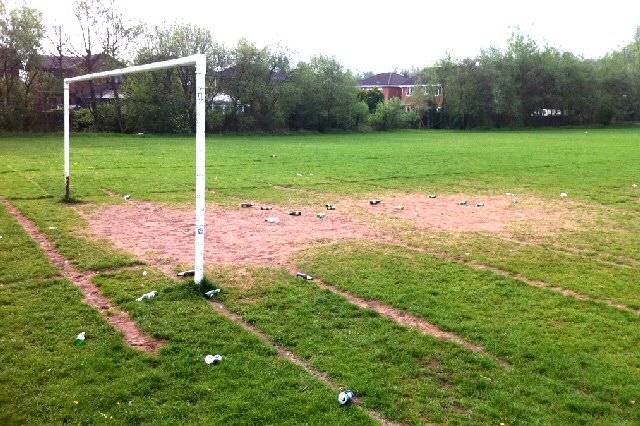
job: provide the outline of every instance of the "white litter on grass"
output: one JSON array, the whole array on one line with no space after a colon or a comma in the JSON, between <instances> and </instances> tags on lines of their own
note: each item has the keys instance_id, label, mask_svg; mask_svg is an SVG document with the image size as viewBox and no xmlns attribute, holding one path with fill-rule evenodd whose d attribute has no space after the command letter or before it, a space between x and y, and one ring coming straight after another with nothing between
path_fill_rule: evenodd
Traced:
<instances>
[{"instance_id":1,"label":"white litter on grass","mask_svg":"<svg viewBox=\"0 0 640 426\"><path fill-rule=\"evenodd\" d=\"M4 236L0 235L0 239L4 238L2 237Z\"/></svg>"},{"instance_id":2,"label":"white litter on grass","mask_svg":"<svg viewBox=\"0 0 640 426\"><path fill-rule=\"evenodd\" d=\"M298 173L296 173L297 176L302 177L303 175L304 174Z\"/></svg>"},{"instance_id":3,"label":"white litter on grass","mask_svg":"<svg viewBox=\"0 0 640 426\"><path fill-rule=\"evenodd\" d=\"M375 200L369 200L369 204L372 205L378 205L382 203L382 201L377 199L373 199Z\"/></svg>"},{"instance_id":4,"label":"white litter on grass","mask_svg":"<svg viewBox=\"0 0 640 426\"><path fill-rule=\"evenodd\" d=\"M457 203L457 204L461 206L467 205L467 201L466 200L462 200Z\"/></svg>"},{"instance_id":5,"label":"white litter on grass","mask_svg":"<svg viewBox=\"0 0 640 426\"><path fill-rule=\"evenodd\" d=\"M404 206L402 205L397 205L392 207L394 208L392 209L399 210L404 210Z\"/></svg>"},{"instance_id":6,"label":"white litter on grass","mask_svg":"<svg viewBox=\"0 0 640 426\"><path fill-rule=\"evenodd\" d=\"M345 390L341 392L340 392L338 396L338 401L341 405L345 405L350 403L353 399L354 395L353 391L349 390Z\"/></svg>"},{"instance_id":7,"label":"white litter on grass","mask_svg":"<svg viewBox=\"0 0 640 426\"><path fill-rule=\"evenodd\" d=\"M129 194L127 194L123 196L124 201L125 200L129 200L131 197L131 195Z\"/></svg>"},{"instance_id":8,"label":"white litter on grass","mask_svg":"<svg viewBox=\"0 0 640 426\"><path fill-rule=\"evenodd\" d=\"M209 354L205 356L204 360L207 365L214 364L218 364L222 361L223 357L222 356L218 354L214 355Z\"/></svg>"},{"instance_id":9,"label":"white litter on grass","mask_svg":"<svg viewBox=\"0 0 640 426\"><path fill-rule=\"evenodd\" d=\"M144 133L140 132L138 132L137 135L140 136L144 135Z\"/></svg>"},{"instance_id":10,"label":"white litter on grass","mask_svg":"<svg viewBox=\"0 0 640 426\"><path fill-rule=\"evenodd\" d=\"M326 214L324 213L317 213L316 216L317 218L322 219L326 217Z\"/></svg>"},{"instance_id":11,"label":"white litter on grass","mask_svg":"<svg viewBox=\"0 0 640 426\"><path fill-rule=\"evenodd\" d=\"M516 194L509 192L507 192L503 195L508 196L513 196Z\"/></svg>"},{"instance_id":12,"label":"white litter on grass","mask_svg":"<svg viewBox=\"0 0 640 426\"><path fill-rule=\"evenodd\" d=\"M313 276L307 274L302 272L298 272L296 275L296 276L304 279L308 281L310 281L314 279Z\"/></svg>"},{"instance_id":13,"label":"white litter on grass","mask_svg":"<svg viewBox=\"0 0 640 426\"><path fill-rule=\"evenodd\" d=\"M140 302L146 299L150 299L155 298L158 294L158 292L154 290L150 292L144 294L138 298L136 300Z\"/></svg>"},{"instance_id":14,"label":"white litter on grass","mask_svg":"<svg viewBox=\"0 0 640 426\"><path fill-rule=\"evenodd\" d=\"M437 195L435 194L431 194L427 196L429 197L427 198L433 199L437 198Z\"/></svg>"},{"instance_id":15,"label":"white litter on grass","mask_svg":"<svg viewBox=\"0 0 640 426\"><path fill-rule=\"evenodd\" d=\"M86 339L86 334L83 330L83 332L81 332L77 335L74 343L76 346L80 346L84 344Z\"/></svg>"},{"instance_id":16,"label":"white litter on grass","mask_svg":"<svg viewBox=\"0 0 640 426\"><path fill-rule=\"evenodd\" d=\"M476 206L477 207L484 207L485 205L485 203L483 202L479 202L481 203L477 203Z\"/></svg>"},{"instance_id":17,"label":"white litter on grass","mask_svg":"<svg viewBox=\"0 0 640 426\"><path fill-rule=\"evenodd\" d=\"M142 274L143 276L147 276L148 273L145 269Z\"/></svg>"},{"instance_id":18,"label":"white litter on grass","mask_svg":"<svg viewBox=\"0 0 640 426\"><path fill-rule=\"evenodd\" d=\"M272 224L276 224L280 223L280 220L276 217L267 217L265 220L265 222L272 223Z\"/></svg>"},{"instance_id":19,"label":"white litter on grass","mask_svg":"<svg viewBox=\"0 0 640 426\"><path fill-rule=\"evenodd\" d=\"M51 230L55 230L58 228L55 226L49 226L48 229Z\"/></svg>"},{"instance_id":20,"label":"white litter on grass","mask_svg":"<svg viewBox=\"0 0 640 426\"><path fill-rule=\"evenodd\" d=\"M207 298L211 298L215 296L221 292L221 289L212 289L214 290L210 290L204 293Z\"/></svg>"},{"instance_id":21,"label":"white litter on grass","mask_svg":"<svg viewBox=\"0 0 640 426\"><path fill-rule=\"evenodd\" d=\"M560 195L561 198L565 198L569 196L568 195L566 192L561 192Z\"/></svg>"},{"instance_id":22,"label":"white litter on grass","mask_svg":"<svg viewBox=\"0 0 640 426\"><path fill-rule=\"evenodd\" d=\"M177 276L181 277L194 276L195 274L195 270L189 270L185 271L182 271L177 273Z\"/></svg>"},{"instance_id":23,"label":"white litter on grass","mask_svg":"<svg viewBox=\"0 0 640 426\"><path fill-rule=\"evenodd\" d=\"M634 183L635 184L630 185L634 188L636 188L638 185Z\"/></svg>"},{"instance_id":24,"label":"white litter on grass","mask_svg":"<svg viewBox=\"0 0 640 426\"><path fill-rule=\"evenodd\" d=\"M329 210L336 210L336 206L332 204L325 204L326 209Z\"/></svg>"}]
</instances>

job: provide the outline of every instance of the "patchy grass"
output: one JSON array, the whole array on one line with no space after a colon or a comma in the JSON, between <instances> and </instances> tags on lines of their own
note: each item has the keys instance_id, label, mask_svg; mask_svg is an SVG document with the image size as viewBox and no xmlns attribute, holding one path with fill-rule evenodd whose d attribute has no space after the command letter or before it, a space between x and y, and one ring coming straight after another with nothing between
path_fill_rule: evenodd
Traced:
<instances>
[{"instance_id":1,"label":"patchy grass","mask_svg":"<svg viewBox=\"0 0 640 426\"><path fill-rule=\"evenodd\" d=\"M367 298L375 298L460 334L513 365L505 370L492 359L404 328L376 314L351 306L342 298L276 270L211 270L212 277L224 290L223 303L337 382L361 392L361 402L391 418L410 423L640 423L638 317L603 305L579 301L400 247L348 244L311 249L300 263L336 286ZM279 204L318 205L342 196L383 196L400 192L495 194L508 192L557 201L562 191L593 220L542 236L523 230L510 241L492 234L416 231L407 220L390 224L400 239L410 246L488 265L601 298L640 308L640 186L640 173L640 133L636 128L621 129L470 132L415 131L363 134L290 136L213 136L208 138L207 200L229 206L245 200ZM146 332L169 341L157 356L142 354L123 345L121 337L97 313L83 304L77 288L56 273L37 248L0 208L0 423L265 423L360 424L372 422L358 407L338 407L334 391L277 355L274 350L212 310L197 292L159 275L149 266L146 278L138 271L104 272L95 279L109 297L132 316ZM94 210L96 204L122 202L120 196L193 206L194 192L194 141L192 137L73 134L71 165L74 206L60 202L63 192L61 135L4 137L0 142L0 192L36 223L66 257L83 270L104 270L141 263L139 259L84 236L85 224L76 209ZM208 352L225 354L223 364L206 369L201 357ZM88 332L87 346L76 348L71 342L80 329ZM154 288L161 296L140 304L132 299Z\"/></svg>"},{"instance_id":2,"label":"patchy grass","mask_svg":"<svg viewBox=\"0 0 640 426\"><path fill-rule=\"evenodd\" d=\"M603 420L607 423L621 421L633 423L640 421L640 408L634 404L640 394L640 353L637 349L640 344L640 317L602 305L579 301L511 279L440 260L431 256L393 245L377 246L368 243L327 246L308 252L300 263L307 272L318 275L331 284L365 298L378 300L423 317L447 330L453 331L483 345L489 352L506 360L527 379L520 385L535 395L538 384L544 383L555 388L557 395L553 401L546 401L550 412L567 422Z\"/></svg>"},{"instance_id":3,"label":"patchy grass","mask_svg":"<svg viewBox=\"0 0 640 426\"><path fill-rule=\"evenodd\" d=\"M41 266L40 278L16 281L14 276L1 275L0 284L0 422L4 424L99 423L151 423L160 420L167 423L270 424L280 422L322 424L366 424L374 422L356 407L339 407L335 400L336 393L291 363L278 357L276 352L236 325L212 311L205 301L189 287L169 280L156 273L143 277L140 270L102 276L96 279L109 296L132 314L145 331L169 341L157 356L142 353L126 346L122 338L96 311L84 304L79 290L67 280L46 278L52 270L34 243L1 210L0 225L11 228L7 234L22 251L22 259L6 259L3 247L3 268L16 271L24 262ZM202 359L209 353L224 354L224 362L217 366L206 366ZM151 289L158 289L161 295L149 302L135 302L135 297ZM74 338L81 330L87 333L86 345L74 347Z\"/></svg>"}]
</instances>

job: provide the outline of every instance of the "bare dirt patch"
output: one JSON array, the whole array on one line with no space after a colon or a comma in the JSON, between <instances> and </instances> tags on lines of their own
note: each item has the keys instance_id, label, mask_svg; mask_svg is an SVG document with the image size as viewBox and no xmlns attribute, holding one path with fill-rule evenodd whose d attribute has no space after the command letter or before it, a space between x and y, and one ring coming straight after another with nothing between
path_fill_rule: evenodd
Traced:
<instances>
[{"instance_id":1,"label":"bare dirt patch","mask_svg":"<svg viewBox=\"0 0 640 426\"><path fill-rule=\"evenodd\" d=\"M0 198L0 200L25 230L41 247L49 259L61 272L64 277L70 280L81 289L84 295L84 302L100 311L111 324L123 333L126 343L141 350L156 352L163 342L146 335L142 332L134 321L124 312L118 309L106 298L92 281L95 272L81 272L67 260L63 256L33 222L25 216L7 200Z\"/></svg>"},{"instance_id":2,"label":"bare dirt patch","mask_svg":"<svg viewBox=\"0 0 640 426\"><path fill-rule=\"evenodd\" d=\"M230 209L208 206L206 217L206 251L205 256L207 263L218 264L268 266L284 266L293 253L315 242L329 242L352 239L390 240L389 236L346 212L326 211L323 206L316 209L296 208L301 212L301 216L290 216L286 208L274 206L272 210L260 210L259 207ZM102 206L92 213L84 213L92 232L99 237L106 237L118 247L166 270L178 264L190 264L193 259L194 210L190 209L180 209L149 202L128 202L123 204ZM278 218L279 223L266 223L268 217ZM327 215L322 219L316 218L316 212Z\"/></svg>"},{"instance_id":3,"label":"bare dirt patch","mask_svg":"<svg viewBox=\"0 0 640 426\"><path fill-rule=\"evenodd\" d=\"M377 221L405 222L418 229L437 229L458 232L484 232L506 234L515 227L525 226L539 234L565 227L570 210L557 207L544 206L542 202L529 200L514 205L512 196L471 197L459 196L442 196L432 199L423 194L404 194L385 198L381 204L372 206L366 200L342 199L335 202L337 210L327 211L324 206L296 208L273 206L273 210L260 210L259 205L248 208L226 209L219 206L207 206L206 261L212 264L267 266L286 266L294 253L315 243L325 243L351 239L396 242L395 233L385 227L376 225ZM193 233L194 213L191 208L177 208L158 203L131 201L122 204L101 206L92 212L82 211L90 226L89 231L98 237L110 239L118 248L128 251L168 272L179 264L191 264L193 257ZM301 211L301 216L290 216L288 212L295 209ZM269 223L264 220L270 217L276 217L280 223ZM463 199L467 199L467 205L457 205ZM316 218L316 213L325 214L323 219Z\"/></svg>"},{"instance_id":4,"label":"bare dirt patch","mask_svg":"<svg viewBox=\"0 0 640 426\"><path fill-rule=\"evenodd\" d=\"M554 203L546 202L530 197L524 198L505 195L501 196L487 196L449 195L432 198L424 194L404 194L386 198L380 205L371 205L365 201L356 204L375 216L382 216L407 220L420 229L437 229L455 232L485 232L506 235L515 229L525 227L535 234L543 234L571 226L572 222L569 209L560 207Z\"/></svg>"}]
</instances>

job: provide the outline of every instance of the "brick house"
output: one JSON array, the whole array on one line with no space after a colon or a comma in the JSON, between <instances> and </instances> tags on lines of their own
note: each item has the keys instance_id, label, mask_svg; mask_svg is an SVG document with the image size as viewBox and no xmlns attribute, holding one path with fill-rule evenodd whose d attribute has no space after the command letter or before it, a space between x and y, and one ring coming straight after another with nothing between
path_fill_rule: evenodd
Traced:
<instances>
[{"instance_id":1,"label":"brick house","mask_svg":"<svg viewBox=\"0 0 640 426\"><path fill-rule=\"evenodd\" d=\"M381 73L361 80L358 87L365 90L377 89L381 90L384 96L385 101L396 98L400 99L401 104L408 110L413 109L411 99L415 90L422 90L433 95L435 104L438 109L442 107L444 101L442 87L435 84L417 84L416 77L410 77L397 73Z\"/></svg>"},{"instance_id":2,"label":"brick house","mask_svg":"<svg viewBox=\"0 0 640 426\"><path fill-rule=\"evenodd\" d=\"M54 91L46 94L41 101L43 110L49 109L53 110L62 108L63 102L63 88L62 79L87 74L86 58L80 57L45 55L41 55L39 67L42 71L49 73L57 80ZM76 83L70 86L70 105L88 107L90 96L90 81ZM96 100L106 100L114 98L114 85L120 86L121 80L117 79L102 79L92 81ZM93 73L114 69L124 65L105 54L96 54L91 57Z\"/></svg>"}]
</instances>

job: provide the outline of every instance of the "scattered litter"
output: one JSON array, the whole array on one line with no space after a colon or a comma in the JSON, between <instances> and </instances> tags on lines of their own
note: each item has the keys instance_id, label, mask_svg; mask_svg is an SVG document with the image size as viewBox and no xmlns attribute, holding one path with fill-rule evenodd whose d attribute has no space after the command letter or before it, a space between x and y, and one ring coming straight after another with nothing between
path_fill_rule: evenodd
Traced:
<instances>
[{"instance_id":1,"label":"scattered litter","mask_svg":"<svg viewBox=\"0 0 640 426\"><path fill-rule=\"evenodd\" d=\"M516 194L509 192L507 192L503 195L508 196L513 196Z\"/></svg>"},{"instance_id":2,"label":"scattered litter","mask_svg":"<svg viewBox=\"0 0 640 426\"><path fill-rule=\"evenodd\" d=\"M433 199L437 198L437 195L435 194L430 194L429 193L428 198Z\"/></svg>"},{"instance_id":3,"label":"scattered litter","mask_svg":"<svg viewBox=\"0 0 640 426\"><path fill-rule=\"evenodd\" d=\"M326 214L324 213L317 213L316 216L317 218L322 219L326 217Z\"/></svg>"},{"instance_id":4,"label":"scattered litter","mask_svg":"<svg viewBox=\"0 0 640 426\"><path fill-rule=\"evenodd\" d=\"M457 203L458 205L463 206L467 205L467 201L466 200L462 200Z\"/></svg>"},{"instance_id":5,"label":"scattered litter","mask_svg":"<svg viewBox=\"0 0 640 426\"><path fill-rule=\"evenodd\" d=\"M372 205L378 205L383 201L376 199L372 200L369 200L369 204Z\"/></svg>"},{"instance_id":6,"label":"scattered litter","mask_svg":"<svg viewBox=\"0 0 640 426\"><path fill-rule=\"evenodd\" d=\"M58 228L55 226L49 226L48 229L51 230L55 230Z\"/></svg>"},{"instance_id":7,"label":"scattered litter","mask_svg":"<svg viewBox=\"0 0 640 426\"><path fill-rule=\"evenodd\" d=\"M4 238L2 237L4 236L0 235L0 239Z\"/></svg>"},{"instance_id":8,"label":"scattered litter","mask_svg":"<svg viewBox=\"0 0 640 426\"><path fill-rule=\"evenodd\" d=\"M568 197L568 194L565 192L561 192L560 195L560 197L564 198Z\"/></svg>"},{"instance_id":9,"label":"scattered litter","mask_svg":"<svg viewBox=\"0 0 640 426\"><path fill-rule=\"evenodd\" d=\"M142 274L143 276L147 276L148 274L148 273L145 269Z\"/></svg>"},{"instance_id":10,"label":"scattered litter","mask_svg":"<svg viewBox=\"0 0 640 426\"><path fill-rule=\"evenodd\" d=\"M325 204L326 209L329 210L336 210L336 206L331 204Z\"/></svg>"},{"instance_id":11,"label":"scattered litter","mask_svg":"<svg viewBox=\"0 0 640 426\"><path fill-rule=\"evenodd\" d=\"M267 210L269 211L273 209L272 206L262 206L261 205L260 210Z\"/></svg>"},{"instance_id":12,"label":"scattered litter","mask_svg":"<svg viewBox=\"0 0 640 426\"><path fill-rule=\"evenodd\" d=\"M155 298L158 294L158 292L154 290L144 294L138 298L136 300L140 302L146 299L150 299Z\"/></svg>"},{"instance_id":13,"label":"scattered litter","mask_svg":"<svg viewBox=\"0 0 640 426\"><path fill-rule=\"evenodd\" d=\"M144 135L144 133L140 132L138 132L137 135L140 136Z\"/></svg>"},{"instance_id":14,"label":"scattered litter","mask_svg":"<svg viewBox=\"0 0 640 426\"><path fill-rule=\"evenodd\" d=\"M185 270L187 271L182 271L177 273L177 276L181 277L194 276L195 274L195 270Z\"/></svg>"},{"instance_id":15,"label":"scattered litter","mask_svg":"<svg viewBox=\"0 0 640 426\"><path fill-rule=\"evenodd\" d=\"M298 173L296 173L297 176L302 177L303 175L304 174Z\"/></svg>"},{"instance_id":16,"label":"scattered litter","mask_svg":"<svg viewBox=\"0 0 640 426\"><path fill-rule=\"evenodd\" d=\"M631 185L633 188L637 188L635 187L639 186L635 183Z\"/></svg>"},{"instance_id":17,"label":"scattered litter","mask_svg":"<svg viewBox=\"0 0 640 426\"><path fill-rule=\"evenodd\" d=\"M271 157L271 158L275 158L278 156L276 154L272 154Z\"/></svg>"},{"instance_id":18,"label":"scattered litter","mask_svg":"<svg viewBox=\"0 0 640 426\"><path fill-rule=\"evenodd\" d=\"M221 292L221 289L212 289L214 290L210 290L204 293L207 298L212 298Z\"/></svg>"},{"instance_id":19,"label":"scattered litter","mask_svg":"<svg viewBox=\"0 0 640 426\"><path fill-rule=\"evenodd\" d=\"M222 356L218 354L214 355L208 354L210 355L206 355L204 359L205 363L209 365L212 364L219 364L222 360L223 357Z\"/></svg>"},{"instance_id":20,"label":"scattered litter","mask_svg":"<svg viewBox=\"0 0 640 426\"><path fill-rule=\"evenodd\" d=\"M476 207L484 207L485 205L485 203L484 202L480 202L476 204Z\"/></svg>"},{"instance_id":21,"label":"scattered litter","mask_svg":"<svg viewBox=\"0 0 640 426\"><path fill-rule=\"evenodd\" d=\"M78 400L74 400L73 403L77 405L79 404L79 401Z\"/></svg>"},{"instance_id":22,"label":"scattered litter","mask_svg":"<svg viewBox=\"0 0 640 426\"><path fill-rule=\"evenodd\" d=\"M276 217L268 217L264 220L269 223L276 224L280 222L280 220Z\"/></svg>"},{"instance_id":23,"label":"scattered litter","mask_svg":"<svg viewBox=\"0 0 640 426\"><path fill-rule=\"evenodd\" d=\"M307 274L302 272L298 272L296 275L296 276L304 279L310 281L314 279L313 276Z\"/></svg>"},{"instance_id":24,"label":"scattered litter","mask_svg":"<svg viewBox=\"0 0 640 426\"><path fill-rule=\"evenodd\" d=\"M289 211L288 214L292 216L301 216L302 214L302 212L300 211Z\"/></svg>"},{"instance_id":25,"label":"scattered litter","mask_svg":"<svg viewBox=\"0 0 640 426\"><path fill-rule=\"evenodd\" d=\"M124 201L125 200L129 200L131 197L131 195L129 194L127 194L123 196Z\"/></svg>"},{"instance_id":26,"label":"scattered litter","mask_svg":"<svg viewBox=\"0 0 640 426\"><path fill-rule=\"evenodd\" d=\"M392 209L399 210L404 210L404 206L402 205L397 205L392 207L394 208Z\"/></svg>"},{"instance_id":27,"label":"scattered litter","mask_svg":"<svg viewBox=\"0 0 640 426\"><path fill-rule=\"evenodd\" d=\"M517 199L513 199L512 202L514 204L518 204L519 201Z\"/></svg>"},{"instance_id":28,"label":"scattered litter","mask_svg":"<svg viewBox=\"0 0 640 426\"><path fill-rule=\"evenodd\" d=\"M75 346L80 346L84 345L86 338L86 333L83 331L78 334L74 342Z\"/></svg>"},{"instance_id":29,"label":"scattered litter","mask_svg":"<svg viewBox=\"0 0 640 426\"><path fill-rule=\"evenodd\" d=\"M345 390L341 392L340 392L338 396L338 402L342 405L346 405L352 402L354 396L354 392L350 390Z\"/></svg>"},{"instance_id":30,"label":"scattered litter","mask_svg":"<svg viewBox=\"0 0 640 426\"><path fill-rule=\"evenodd\" d=\"M253 207L254 204L250 202L244 202L246 203L241 203L241 208L249 208Z\"/></svg>"}]
</instances>

